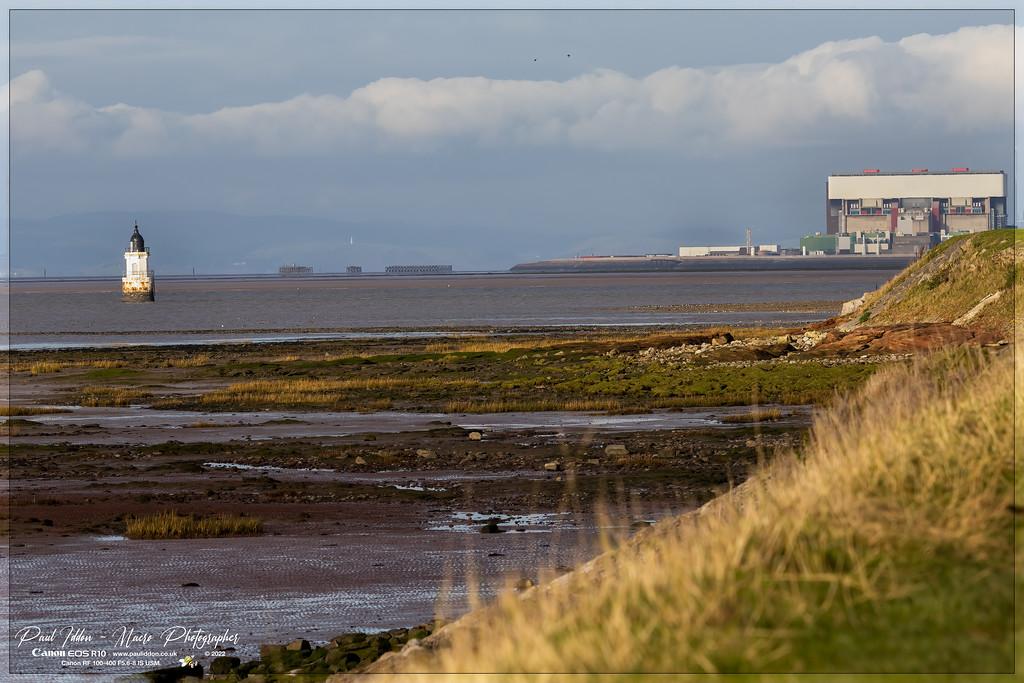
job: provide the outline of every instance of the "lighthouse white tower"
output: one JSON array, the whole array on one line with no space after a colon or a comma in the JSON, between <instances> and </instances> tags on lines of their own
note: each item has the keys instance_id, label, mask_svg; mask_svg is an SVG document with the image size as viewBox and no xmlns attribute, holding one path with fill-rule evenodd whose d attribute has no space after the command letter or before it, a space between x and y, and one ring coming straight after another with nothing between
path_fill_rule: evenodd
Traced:
<instances>
[{"instance_id":1,"label":"lighthouse white tower","mask_svg":"<svg viewBox=\"0 0 1024 683\"><path fill-rule=\"evenodd\" d=\"M154 300L154 278L153 271L148 269L149 252L140 233L136 222L134 232L130 240L130 245L125 251L126 270L122 280L122 302L142 302Z\"/></svg>"}]
</instances>

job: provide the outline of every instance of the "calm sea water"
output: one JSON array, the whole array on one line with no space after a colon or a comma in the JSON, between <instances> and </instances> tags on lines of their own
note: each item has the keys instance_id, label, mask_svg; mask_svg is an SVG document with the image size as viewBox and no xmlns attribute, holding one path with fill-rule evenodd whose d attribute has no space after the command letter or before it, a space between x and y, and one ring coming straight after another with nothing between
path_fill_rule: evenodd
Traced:
<instances>
[{"instance_id":1,"label":"calm sea water","mask_svg":"<svg viewBox=\"0 0 1024 683\"><path fill-rule=\"evenodd\" d=\"M10 297L10 340L13 348L121 344L204 343L214 341L248 341L343 337L370 333L437 334L449 329L490 330L576 326L683 326L688 325L793 323L823 319L838 312L834 309L808 312L695 312L657 308L693 304L755 303L850 300L881 285L897 272L865 270L755 272L526 275L519 274L362 278L306 281L281 279L239 282L158 280L155 303L122 304L117 283L52 283L13 284Z\"/></svg>"}]
</instances>

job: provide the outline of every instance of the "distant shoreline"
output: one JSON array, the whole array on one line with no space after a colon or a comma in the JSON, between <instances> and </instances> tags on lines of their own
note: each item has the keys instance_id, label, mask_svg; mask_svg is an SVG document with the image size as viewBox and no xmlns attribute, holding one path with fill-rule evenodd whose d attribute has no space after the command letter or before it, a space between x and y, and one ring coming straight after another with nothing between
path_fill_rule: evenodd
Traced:
<instances>
[{"instance_id":1,"label":"distant shoreline","mask_svg":"<svg viewBox=\"0 0 1024 683\"><path fill-rule=\"evenodd\" d=\"M646 257L630 256L587 257L568 259L556 259L518 264L509 271L514 273L629 272L669 271L690 272L785 270L878 269L901 270L917 258L912 255L884 255L778 256L711 256L689 257L655 256Z\"/></svg>"},{"instance_id":2,"label":"distant shoreline","mask_svg":"<svg viewBox=\"0 0 1024 683\"><path fill-rule=\"evenodd\" d=\"M915 259L910 256L841 256L738 257L649 258L614 257L595 259L560 259L519 264L507 271L460 271L438 274L391 274L371 272L356 274L334 272L284 276L276 273L212 274L156 274L157 290L179 291L203 288L215 283L220 286L243 285L245 289L286 289L309 286L315 288L342 285L355 288L386 287L437 287L454 278L462 287L475 280L483 286L499 279L509 282L529 277L529 284L549 284L535 279L541 275L559 279L566 276L631 277L683 276L689 273L750 273L770 271L835 271L878 270L898 272ZM50 276L10 277L5 283L10 290L23 293L40 292L91 292L120 290L121 276L98 276L72 275L68 276Z\"/></svg>"}]
</instances>

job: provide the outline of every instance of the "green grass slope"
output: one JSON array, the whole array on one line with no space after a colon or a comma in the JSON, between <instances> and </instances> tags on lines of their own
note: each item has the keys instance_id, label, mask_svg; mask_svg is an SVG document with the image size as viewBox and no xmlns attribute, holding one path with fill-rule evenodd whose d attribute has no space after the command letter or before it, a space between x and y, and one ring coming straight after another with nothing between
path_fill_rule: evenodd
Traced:
<instances>
[{"instance_id":1,"label":"green grass slope","mask_svg":"<svg viewBox=\"0 0 1024 683\"><path fill-rule=\"evenodd\" d=\"M695 514L661 523L569 575L518 595L510 591L496 604L436 633L433 641L382 663L382 670L428 671L466 674L467 679L496 680L481 673L498 672L502 680L563 680L566 673L584 674L587 680L638 681L652 673L757 674L766 673L925 673L948 680L1013 679L1015 634L1015 590L1024 587L1014 569L1015 544L1024 528L1014 498L1021 489L1013 419L1024 412L1024 399L1013 387L1024 379L1024 355L1006 350L989 353L958 351L909 366L893 366L871 378L862 390L820 417L805 450L774 462L758 479Z\"/></svg>"},{"instance_id":2,"label":"green grass slope","mask_svg":"<svg viewBox=\"0 0 1024 683\"><path fill-rule=\"evenodd\" d=\"M1024 234L1018 230L1005 229L978 233L952 238L930 250L918 261L877 291L867 295L863 304L858 310L841 318L843 328L911 323L947 322L1010 332L1014 321L1014 289L1022 280L1021 257L1024 252ZM961 320L987 298L990 297L969 320Z\"/></svg>"}]
</instances>

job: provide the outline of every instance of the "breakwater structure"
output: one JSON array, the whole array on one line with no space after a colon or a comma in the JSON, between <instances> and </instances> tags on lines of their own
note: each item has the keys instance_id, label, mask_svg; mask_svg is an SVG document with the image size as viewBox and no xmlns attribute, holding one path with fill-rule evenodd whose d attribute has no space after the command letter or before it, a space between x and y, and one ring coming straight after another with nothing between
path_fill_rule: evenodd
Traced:
<instances>
[{"instance_id":1,"label":"breakwater structure","mask_svg":"<svg viewBox=\"0 0 1024 683\"><path fill-rule=\"evenodd\" d=\"M149 255L149 250L145 245L136 221L133 234L130 239L130 243L124 254L126 265L125 274L122 278L122 301L134 303L155 301L154 272L148 267Z\"/></svg>"},{"instance_id":2,"label":"breakwater structure","mask_svg":"<svg viewBox=\"0 0 1024 683\"><path fill-rule=\"evenodd\" d=\"M650 256L599 256L558 259L518 264L509 270L513 273L618 272L676 271L701 272L724 271L795 270L875 269L899 271L915 260L913 255L829 256L708 256L678 257L670 255Z\"/></svg>"}]
</instances>

